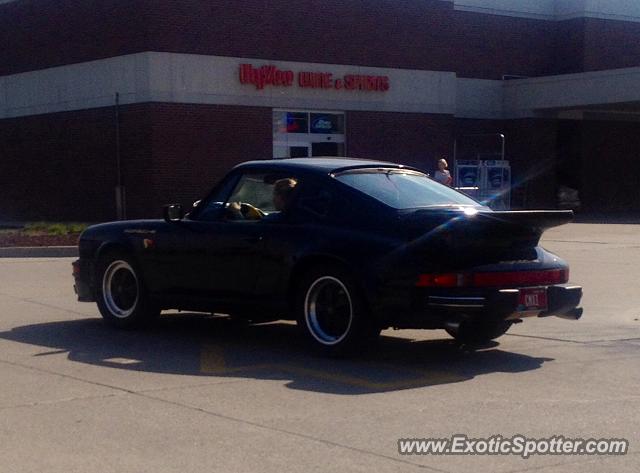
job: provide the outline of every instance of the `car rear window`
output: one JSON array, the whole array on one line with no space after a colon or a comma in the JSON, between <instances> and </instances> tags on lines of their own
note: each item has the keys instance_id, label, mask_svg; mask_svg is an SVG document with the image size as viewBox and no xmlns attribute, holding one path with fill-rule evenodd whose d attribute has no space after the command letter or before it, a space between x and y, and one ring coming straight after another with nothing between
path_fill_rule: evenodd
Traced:
<instances>
[{"instance_id":1,"label":"car rear window","mask_svg":"<svg viewBox=\"0 0 640 473\"><path fill-rule=\"evenodd\" d=\"M392 169L378 169L374 170L352 170L336 174L335 179L376 199L391 207L398 209L404 209L434 206L462 205L467 206L480 206L477 202L453 189L432 180L426 175L416 171Z\"/></svg>"}]
</instances>

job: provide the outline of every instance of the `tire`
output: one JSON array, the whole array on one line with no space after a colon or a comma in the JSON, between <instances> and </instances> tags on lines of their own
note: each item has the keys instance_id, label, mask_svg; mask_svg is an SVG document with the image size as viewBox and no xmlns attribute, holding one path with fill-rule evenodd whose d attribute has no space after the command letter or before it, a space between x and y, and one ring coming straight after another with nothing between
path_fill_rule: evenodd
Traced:
<instances>
[{"instance_id":1,"label":"tire","mask_svg":"<svg viewBox=\"0 0 640 473\"><path fill-rule=\"evenodd\" d=\"M352 354L364 348L378 337L380 329L370 316L364 296L352 276L346 271L340 268L328 265L316 267L302 277L295 295L295 306L297 323L310 346L324 355L333 357Z\"/></svg>"},{"instance_id":2,"label":"tire","mask_svg":"<svg viewBox=\"0 0 640 473\"><path fill-rule=\"evenodd\" d=\"M487 320L466 320L461 323L457 329L444 328L448 334L461 343L471 345L479 345L487 343L505 334L514 323L510 321L498 320L485 321Z\"/></svg>"},{"instance_id":3,"label":"tire","mask_svg":"<svg viewBox=\"0 0 640 473\"><path fill-rule=\"evenodd\" d=\"M139 328L148 324L157 318L161 310L151 303L137 266L131 257L123 253L109 253L100 259L97 270L96 287L96 299L99 310L103 318L109 325L123 329Z\"/></svg>"}]
</instances>

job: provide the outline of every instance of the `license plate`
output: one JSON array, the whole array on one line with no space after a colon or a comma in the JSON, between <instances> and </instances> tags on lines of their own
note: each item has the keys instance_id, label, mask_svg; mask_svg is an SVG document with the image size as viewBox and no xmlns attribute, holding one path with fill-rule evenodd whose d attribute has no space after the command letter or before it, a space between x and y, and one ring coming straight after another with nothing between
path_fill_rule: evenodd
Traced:
<instances>
[{"instance_id":1,"label":"license plate","mask_svg":"<svg viewBox=\"0 0 640 473\"><path fill-rule=\"evenodd\" d=\"M541 311L546 310L548 305L547 292L547 288L524 288L519 290L519 300L518 311Z\"/></svg>"}]
</instances>

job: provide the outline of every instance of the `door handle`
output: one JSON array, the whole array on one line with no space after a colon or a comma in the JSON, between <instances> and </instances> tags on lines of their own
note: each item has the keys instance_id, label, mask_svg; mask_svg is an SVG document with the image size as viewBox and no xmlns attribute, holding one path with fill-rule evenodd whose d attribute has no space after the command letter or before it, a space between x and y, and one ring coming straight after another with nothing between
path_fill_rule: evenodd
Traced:
<instances>
[{"instance_id":1,"label":"door handle","mask_svg":"<svg viewBox=\"0 0 640 473\"><path fill-rule=\"evenodd\" d=\"M253 236L244 238L244 241L248 243L259 243L263 241L263 236L261 235L259 236Z\"/></svg>"}]
</instances>

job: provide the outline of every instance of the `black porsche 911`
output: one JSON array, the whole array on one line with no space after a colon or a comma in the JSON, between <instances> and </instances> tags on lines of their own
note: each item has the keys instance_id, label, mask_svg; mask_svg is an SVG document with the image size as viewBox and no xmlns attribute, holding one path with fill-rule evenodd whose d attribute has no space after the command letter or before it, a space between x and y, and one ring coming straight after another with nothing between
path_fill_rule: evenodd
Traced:
<instances>
[{"instance_id":1,"label":"black porsche 911","mask_svg":"<svg viewBox=\"0 0 640 473\"><path fill-rule=\"evenodd\" d=\"M122 221L91 226L79 239L79 259L72 265L79 301L96 302L105 321L120 328L138 327L154 319L162 310L174 309L221 313L255 322L283 319L295 319L310 343L328 354L341 354L361 347L387 328L444 329L462 343L478 344L498 337L524 318L555 316L576 320L580 318L581 287L569 284L569 267L563 260L538 245L544 229L570 222L572 211L493 211L461 193L435 182L418 169L386 162L340 158L305 158L246 162L236 167L206 196L185 213L179 204L164 207L164 220Z\"/></svg>"}]
</instances>

